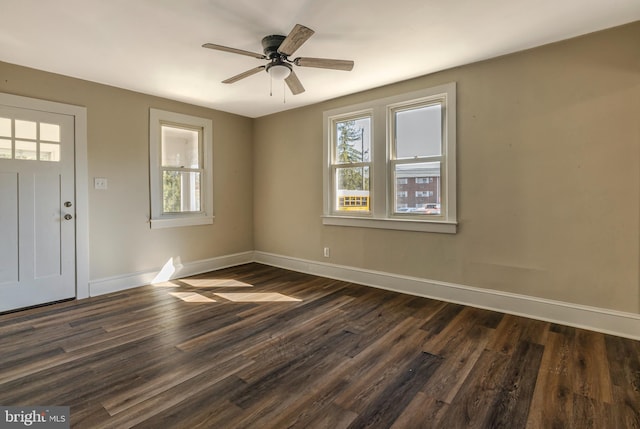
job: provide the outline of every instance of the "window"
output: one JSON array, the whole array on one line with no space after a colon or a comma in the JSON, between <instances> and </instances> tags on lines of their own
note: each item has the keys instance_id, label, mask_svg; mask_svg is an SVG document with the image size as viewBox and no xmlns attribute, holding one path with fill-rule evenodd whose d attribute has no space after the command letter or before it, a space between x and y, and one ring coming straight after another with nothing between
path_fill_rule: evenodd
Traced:
<instances>
[{"instance_id":1,"label":"window","mask_svg":"<svg viewBox=\"0 0 640 429\"><path fill-rule=\"evenodd\" d=\"M157 228L209 224L213 223L212 182L212 120L154 109L150 109L150 174L151 196L151 228Z\"/></svg>"},{"instance_id":2,"label":"window","mask_svg":"<svg viewBox=\"0 0 640 429\"><path fill-rule=\"evenodd\" d=\"M60 162L61 147L60 125L41 122L0 117L0 158L8 159L23 160L56 162Z\"/></svg>"},{"instance_id":3,"label":"window","mask_svg":"<svg viewBox=\"0 0 640 429\"><path fill-rule=\"evenodd\" d=\"M324 112L325 142L324 209L323 223L327 225L355 226L379 228L452 233L456 233L456 170L455 159L456 137L456 91L455 82L432 88ZM365 197L367 204L348 205L347 200Z\"/></svg>"}]
</instances>

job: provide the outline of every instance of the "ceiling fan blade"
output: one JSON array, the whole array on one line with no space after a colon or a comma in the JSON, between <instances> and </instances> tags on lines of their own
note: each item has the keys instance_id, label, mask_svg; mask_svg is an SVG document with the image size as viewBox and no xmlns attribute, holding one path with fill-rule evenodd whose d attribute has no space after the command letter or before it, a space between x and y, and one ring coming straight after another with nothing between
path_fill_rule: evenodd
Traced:
<instances>
[{"instance_id":1,"label":"ceiling fan blade","mask_svg":"<svg viewBox=\"0 0 640 429\"><path fill-rule=\"evenodd\" d=\"M319 58L303 57L301 58L296 58L293 62L297 65L303 67L309 67L330 69L347 71L351 71L354 66L354 62L350 60L343 60L333 59Z\"/></svg>"},{"instance_id":2,"label":"ceiling fan blade","mask_svg":"<svg viewBox=\"0 0 640 429\"><path fill-rule=\"evenodd\" d=\"M234 48L224 46L210 43L206 43L201 46L203 47L226 52L239 54L248 56L253 57L259 59L266 59L266 56L261 54Z\"/></svg>"},{"instance_id":3,"label":"ceiling fan blade","mask_svg":"<svg viewBox=\"0 0 640 429\"><path fill-rule=\"evenodd\" d=\"M314 31L300 24L296 24L295 26L283 41L278 49L278 52L287 56L291 55L314 34Z\"/></svg>"},{"instance_id":4,"label":"ceiling fan blade","mask_svg":"<svg viewBox=\"0 0 640 429\"><path fill-rule=\"evenodd\" d=\"M259 72L265 69L265 66L261 66L254 68L234 76L223 81L221 82L224 83L229 84L233 83L250 76Z\"/></svg>"},{"instance_id":5,"label":"ceiling fan blade","mask_svg":"<svg viewBox=\"0 0 640 429\"><path fill-rule=\"evenodd\" d=\"M304 87L303 86L294 71L292 70L288 77L285 80L286 83L294 96L301 93L305 91Z\"/></svg>"}]
</instances>

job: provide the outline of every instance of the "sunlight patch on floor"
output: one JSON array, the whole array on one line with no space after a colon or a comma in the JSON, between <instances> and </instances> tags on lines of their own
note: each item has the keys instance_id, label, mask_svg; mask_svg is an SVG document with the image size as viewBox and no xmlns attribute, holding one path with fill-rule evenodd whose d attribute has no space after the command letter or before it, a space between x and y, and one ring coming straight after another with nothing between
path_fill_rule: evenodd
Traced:
<instances>
[{"instance_id":1,"label":"sunlight patch on floor","mask_svg":"<svg viewBox=\"0 0 640 429\"><path fill-rule=\"evenodd\" d=\"M194 302L204 303L211 302L217 302L212 299L195 292L170 292L170 296L171 295L184 301L193 303Z\"/></svg>"},{"instance_id":2,"label":"sunlight patch on floor","mask_svg":"<svg viewBox=\"0 0 640 429\"><path fill-rule=\"evenodd\" d=\"M253 285L236 280L230 279L187 279L189 278L180 280L184 283L189 285L193 287L253 287Z\"/></svg>"},{"instance_id":3,"label":"sunlight patch on floor","mask_svg":"<svg viewBox=\"0 0 640 429\"><path fill-rule=\"evenodd\" d=\"M279 293L271 292L266 293L216 293L215 295L234 302L299 302L303 300L296 298L285 295Z\"/></svg>"}]
</instances>

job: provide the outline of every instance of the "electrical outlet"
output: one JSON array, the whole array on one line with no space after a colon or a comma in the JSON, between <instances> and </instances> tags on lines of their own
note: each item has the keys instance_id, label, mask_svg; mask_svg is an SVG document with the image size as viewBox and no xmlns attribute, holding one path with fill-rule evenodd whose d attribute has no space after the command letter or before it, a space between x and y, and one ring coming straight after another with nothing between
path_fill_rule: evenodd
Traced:
<instances>
[{"instance_id":1,"label":"electrical outlet","mask_svg":"<svg viewBox=\"0 0 640 429\"><path fill-rule=\"evenodd\" d=\"M330 251L329 247L324 247L323 252L323 256L327 258L330 257Z\"/></svg>"},{"instance_id":2,"label":"electrical outlet","mask_svg":"<svg viewBox=\"0 0 640 429\"><path fill-rule=\"evenodd\" d=\"M99 190L106 190L108 187L108 183L107 178L94 177L94 189Z\"/></svg>"}]
</instances>

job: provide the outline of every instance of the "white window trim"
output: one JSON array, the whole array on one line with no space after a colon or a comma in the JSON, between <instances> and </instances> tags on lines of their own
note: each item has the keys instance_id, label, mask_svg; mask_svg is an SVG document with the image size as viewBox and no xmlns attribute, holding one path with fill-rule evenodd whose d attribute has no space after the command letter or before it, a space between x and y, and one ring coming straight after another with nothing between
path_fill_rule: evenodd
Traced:
<instances>
[{"instance_id":1,"label":"white window trim","mask_svg":"<svg viewBox=\"0 0 640 429\"><path fill-rule=\"evenodd\" d=\"M213 146L212 142L213 134L213 125L210 119L150 108L149 137L150 159L150 187L151 213L150 224L152 229L212 224L214 219L213 210ZM161 124L170 124L201 128L203 132L202 137L202 151L204 172L201 182L204 186L201 192L201 211L196 213L177 213L167 214L162 212L161 155Z\"/></svg>"},{"instance_id":2,"label":"white window trim","mask_svg":"<svg viewBox=\"0 0 640 429\"><path fill-rule=\"evenodd\" d=\"M358 104L325 111L323 115L323 138L325 143L323 150L323 224L327 225L441 233L457 233L456 168L456 83L452 82L434 87ZM419 101L443 96L446 100L443 133L446 138L443 151L446 155L444 169L446 176L441 178L442 193L446 198L447 203L443 215L434 220L424 216L413 218L393 216L391 210L393 189L389 182L392 173L389 160L390 145L388 139L390 126L388 115L388 108L414 101ZM370 111L372 116L371 145L371 157L373 165L370 175L370 190L372 198L371 212L364 214L352 213L348 215L335 213L332 208L332 180L331 176L332 124L338 118L361 114Z\"/></svg>"}]
</instances>

